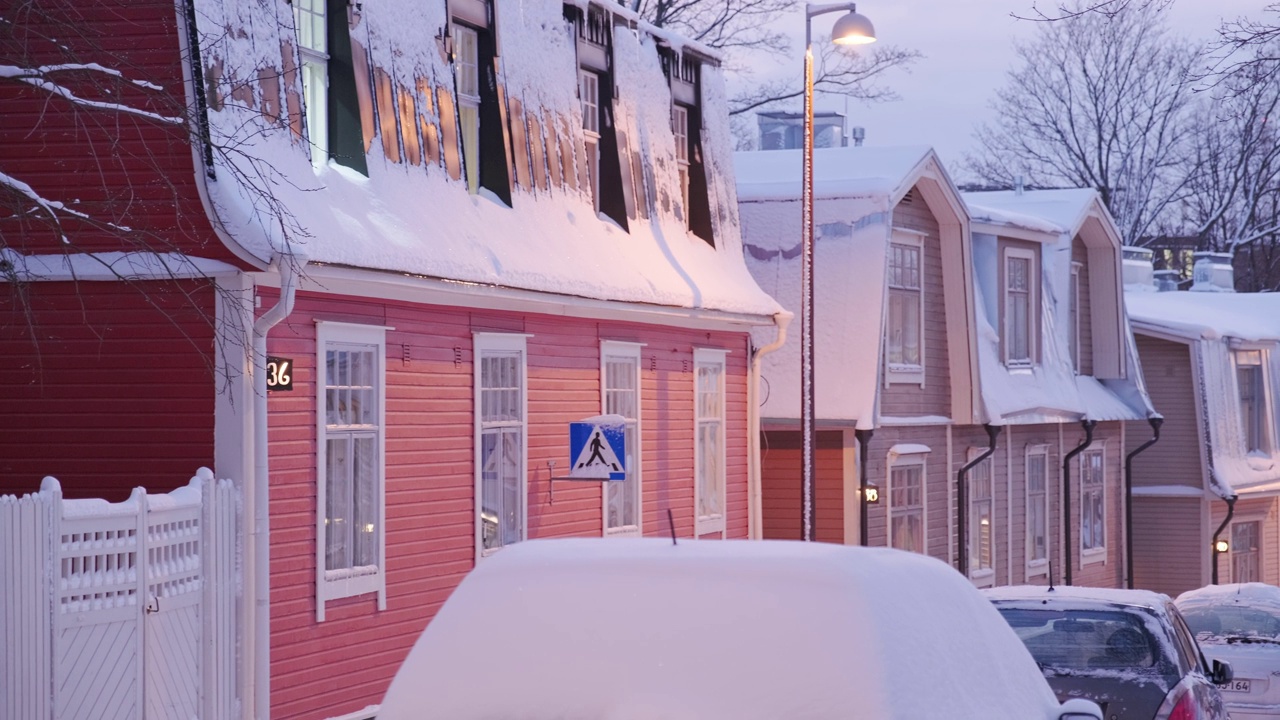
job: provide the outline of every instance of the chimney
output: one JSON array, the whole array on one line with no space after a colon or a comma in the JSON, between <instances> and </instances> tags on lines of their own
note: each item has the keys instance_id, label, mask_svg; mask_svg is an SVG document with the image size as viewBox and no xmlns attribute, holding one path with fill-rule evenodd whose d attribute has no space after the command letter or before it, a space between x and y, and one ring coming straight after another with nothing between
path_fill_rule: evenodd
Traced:
<instances>
[{"instance_id":1,"label":"chimney","mask_svg":"<svg viewBox=\"0 0 1280 720\"><path fill-rule=\"evenodd\" d=\"M1154 274L1156 290L1159 292L1172 292L1178 290L1179 278L1179 271L1170 269L1156 270Z\"/></svg>"},{"instance_id":2,"label":"chimney","mask_svg":"<svg viewBox=\"0 0 1280 720\"><path fill-rule=\"evenodd\" d=\"M1152 258L1153 254L1150 249L1125 245L1122 249L1122 271L1123 283L1126 289L1150 289L1155 287Z\"/></svg>"},{"instance_id":3,"label":"chimney","mask_svg":"<svg viewBox=\"0 0 1280 720\"><path fill-rule=\"evenodd\" d=\"M1019 196L1023 195L1024 189L1024 177L1021 175L1016 175L1015 180L1014 187L1015 195Z\"/></svg>"},{"instance_id":4,"label":"chimney","mask_svg":"<svg viewBox=\"0 0 1280 720\"><path fill-rule=\"evenodd\" d=\"M850 128L850 136L853 141L854 147L861 147L865 138L865 128L860 126Z\"/></svg>"},{"instance_id":5,"label":"chimney","mask_svg":"<svg viewBox=\"0 0 1280 720\"><path fill-rule=\"evenodd\" d=\"M1204 251L1195 251L1193 255L1193 273L1191 291L1206 292L1235 292L1232 254Z\"/></svg>"}]
</instances>

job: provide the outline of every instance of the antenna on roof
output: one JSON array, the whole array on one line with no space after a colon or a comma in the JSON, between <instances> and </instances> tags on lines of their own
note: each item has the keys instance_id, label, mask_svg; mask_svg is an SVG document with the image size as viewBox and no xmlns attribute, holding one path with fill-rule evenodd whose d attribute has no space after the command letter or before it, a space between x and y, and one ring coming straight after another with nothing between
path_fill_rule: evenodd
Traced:
<instances>
[{"instance_id":1,"label":"antenna on roof","mask_svg":"<svg viewBox=\"0 0 1280 720\"><path fill-rule=\"evenodd\" d=\"M676 531L674 527L674 523L672 510L668 507L667 514L669 528L673 545L678 545L677 540Z\"/></svg>"},{"instance_id":2,"label":"antenna on roof","mask_svg":"<svg viewBox=\"0 0 1280 720\"><path fill-rule=\"evenodd\" d=\"M1054 584L1053 565L1051 558L1048 562L1048 569L1049 573L1048 575L1049 583L1048 592L1054 592L1055 590Z\"/></svg>"}]
</instances>

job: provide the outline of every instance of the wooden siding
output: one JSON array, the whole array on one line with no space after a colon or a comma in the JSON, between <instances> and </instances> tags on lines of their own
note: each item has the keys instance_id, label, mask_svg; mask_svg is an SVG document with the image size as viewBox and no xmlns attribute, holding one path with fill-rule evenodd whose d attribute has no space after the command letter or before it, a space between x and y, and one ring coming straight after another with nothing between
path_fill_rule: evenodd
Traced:
<instances>
[{"instance_id":1,"label":"wooden siding","mask_svg":"<svg viewBox=\"0 0 1280 720\"><path fill-rule=\"evenodd\" d=\"M921 233L922 253L923 322L921 334L925 368L925 384L923 388L914 383L895 383L883 388L880 398L880 413L886 416L916 416L929 415L949 417L951 413L951 375L943 284L942 256L939 225L934 212L926 202L919 188L915 188L893 209L893 226Z\"/></svg>"},{"instance_id":2,"label":"wooden siding","mask_svg":"<svg viewBox=\"0 0 1280 720\"><path fill-rule=\"evenodd\" d=\"M869 545L874 546L888 546L889 479L888 474L888 452L896 444L923 444L931 449L926 455L925 494L925 537L929 555L947 562L950 507L950 483L952 478L947 459L947 426L896 426L882 427L876 430L869 446L868 473L869 481L878 486L881 492L881 502L870 506L868 511Z\"/></svg>"},{"instance_id":3,"label":"wooden siding","mask_svg":"<svg viewBox=\"0 0 1280 720\"><path fill-rule=\"evenodd\" d=\"M0 166L48 200L64 202L100 222L129 226L131 232L104 231L66 217L63 227L71 245L64 244L45 213L30 212L6 213L0 219L0 234L7 246L26 252L41 252L145 250L183 253L239 263L214 235L198 195L188 127L158 122L135 115L74 105L20 82L0 83L0 107L4 107L4 121L0 123ZM175 6L170 0L140 0L132 2L46 4L22 15L22 21L11 27L14 45L26 56L12 60L32 66L95 62L122 73L129 81L145 81L164 88L151 91L101 74L61 73L59 79L88 99L124 104L164 116L185 117L186 109Z\"/></svg>"},{"instance_id":4,"label":"wooden siding","mask_svg":"<svg viewBox=\"0 0 1280 720\"><path fill-rule=\"evenodd\" d=\"M998 576L1008 584L1047 584L1050 577L1038 567L1033 575L1027 569L1027 455L1030 448L1042 446L1046 449L1046 484L1048 511L1046 524L1048 559L1056 581L1062 577L1061 542L1058 531L1061 514L1061 458L1057 425L1006 426L1000 439L997 455L1007 455L1009 475L997 477L997 494L1008 494L1008 515L998 513L997 519L1008 524L1007 532L999 537L1000 541L1008 543L1008 555L997 562Z\"/></svg>"},{"instance_id":5,"label":"wooden siding","mask_svg":"<svg viewBox=\"0 0 1280 720\"><path fill-rule=\"evenodd\" d=\"M1255 498L1244 497L1237 501L1232 521L1232 525L1243 522L1258 522L1260 530L1259 545L1259 566L1262 582L1274 585L1280 584L1280 498L1271 497ZM1209 535L1218 528L1226 517L1226 503L1214 496L1210 501L1210 521L1208 529ZM1224 583L1237 582L1232 576L1233 568L1232 555L1228 553L1219 557L1219 582ZM1231 524L1222 531L1222 538L1231 541ZM1212 562L1212 552L1206 552L1207 561Z\"/></svg>"},{"instance_id":6,"label":"wooden siding","mask_svg":"<svg viewBox=\"0 0 1280 720\"><path fill-rule=\"evenodd\" d=\"M208 282L38 282L24 286L20 297L6 291L0 298L0 461L0 495L35 492L46 474L59 478L66 498L99 497L121 502L136 485L158 494L185 485L200 465L213 466L214 432L213 323L215 292Z\"/></svg>"},{"instance_id":7,"label":"wooden siding","mask_svg":"<svg viewBox=\"0 0 1280 720\"><path fill-rule=\"evenodd\" d=\"M1203 585L1202 577L1207 578L1205 563L1209 554L1201 518L1202 498L1196 498L1135 496L1133 505L1134 527L1133 547L1135 587L1165 593L1175 597L1182 592Z\"/></svg>"},{"instance_id":8,"label":"wooden siding","mask_svg":"<svg viewBox=\"0 0 1280 720\"><path fill-rule=\"evenodd\" d=\"M1081 455L1074 457L1071 466L1071 500L1072 546L1070 550L1073 561L1073 584L1096 587L1120 587L1124 584L1123 569L1123 522L1124 518L1123 471L1124 446L1120 422L1107 422L1097 424L1091 449L1104 447L1105 493L1105 551L1100 562L1090 557L1082 563L1080 514L1082 506L1081 497ZM1078 426L1066 425L1064 429L1064 442L1061 451L1065 454L1074 448L1083 438L1083 432Z\"/></svg>"},{"instance_id":9,"label":"wooden siding","mask_svg":"<svg viewBox=\"0 0 1280 720\"><path fill-rule=\"evenodd\" d=\"M1077 371L1082 375L1092 375L1094 366L1093 318L1092 294L1090 283L1090 268L1087 251L1082 239L1078 236L1072 241L1072 261L1079 264L1078 288L1079 288L1077 315L1079 319L1079 348L1080 366Z\"/></svg>"},{"instance_id":10,"label":"wooden siding","mask_svg":"<svg viewBox=\"0 0 1280 720\"><path fill-rule=\"evenodd\" d=\"M645 535L668 535L667 510L672 510L677 534L689 538L693 532L693 348L727 348L727 537L747 536L747 336L647 326L300 294L294 314L269 337L269 351L295 359L294 391L270 396L272 509L273 718L313 718L345 713L377 702L418 634L474 563L473 388L472 331L497 330L528 333L528 537L599 536L602 532L602 489L599 483L549 482L551 459L562 472L567 462L567 422L600 413L599 349L601 340L642 342L643 526ZM315 324L317 319L392 326L387 335L386 452L387 611L378 612L373 595L328 602L325 623L315 621L316 458L315 453Z\"/></svg>"},{"instance_id":11,"label":"wooden siding","mask_svg":"<svg viewBox=\"0 0 1280 720\"><path fill-rule=\"evenodd\" d=\"M802 499L801 490L802 436L798 430L766 430L761 433L761 468L763 537L767 539L787 539L798 540L802 538ZM858 538L844 537L843 431L819 431L815 471L815 505L817 529L816 539L824 542L857 544Z\"/></svg>"},{"instance_id":12,"label":"wooden siding","mask_svg":"<svg viewBox=\"0 0 1280 720\"><path fill-rule=\"evenodd\" d=\"M1153 405L1164 417L1160 441L1135 458L1132 471L1134 487L1178 485L1200 489L1204 487L1204 475L1202 455L1202 441L1198 419L1191 351L1188 345L1138 334L1135 338L1146 384ZM1130 451L1151 437L1151 428L1147 422L1129 422L1127 437ZM1139 527L1135 518L1135 534L1148 531Z\"/></svg>"}]
</instances>

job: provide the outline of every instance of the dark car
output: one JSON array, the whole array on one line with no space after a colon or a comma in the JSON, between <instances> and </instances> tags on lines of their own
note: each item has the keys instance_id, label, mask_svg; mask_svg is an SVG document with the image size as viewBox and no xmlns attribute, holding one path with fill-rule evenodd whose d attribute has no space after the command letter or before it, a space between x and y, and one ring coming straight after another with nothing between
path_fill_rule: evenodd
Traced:
<instances>
[{"instance_id":1,"label":"dark car","mask_svg":"<svg viewBox=\"0 0 1280 720\"><path fill-rule=\"evenodd\" d=\"M1209 666L1180 614L1168 596L1146 591L1066 587L1023 586L989 590L985 592L1033 655L1060 700L1078 697L1097 701L1107 720L1226 720L1228 716L1216 684L1231 680L1231 666L1219 662Z\"/></svg>"}]
</instances>

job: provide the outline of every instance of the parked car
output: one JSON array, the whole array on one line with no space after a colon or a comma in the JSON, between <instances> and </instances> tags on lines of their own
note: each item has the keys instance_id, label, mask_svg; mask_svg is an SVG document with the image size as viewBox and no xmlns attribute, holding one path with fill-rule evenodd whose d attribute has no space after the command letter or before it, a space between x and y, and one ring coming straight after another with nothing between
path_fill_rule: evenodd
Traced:
<instances>
[{"instance_id":1,"label":"parked car","mask_svg":"<svg viewBox=\"0 0 1280 720\"><path fill-rule=\"evenodd\" d=\"M1066 587L1023 586L991 589L984 592L1030 650L1059 699L1086 698L1096 701L1109 720L1225 720L1228 716L1216 684L1232 679L1231 667L1224 663L1208 664L1178 610L1167 596L1148 591Z\"/></svg>"},{"instance_id":2,"label":"parked car","mask_svg":"<svg viewBox=\"0 0 1280 720\"><path fill-rule=\"evenodd\" d=\"M685 541L599 538L530 541L516 544L479 561L421 635L395 677L378 712L379 720L513 718L524 720L723 720L920 719L1100 720L1096 704L1078 699L1061 705L1016 635L967 580L941 561L902 551L780 541Z\"/></svg>"},{"instance_id":3,"label":"parked car","mask_svg":"<svg viewBox=\"0 0 1280 720\"><path fill-rule=\"evenodd\" d=\"M1221 687L1232 720L1254 720L1280 717L1280 588L1262 582L1211 586L1182 593L1175 602L1207 657L1231 663L1235 677Z\"/></svg>"}]
</instances>

